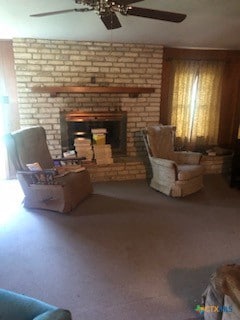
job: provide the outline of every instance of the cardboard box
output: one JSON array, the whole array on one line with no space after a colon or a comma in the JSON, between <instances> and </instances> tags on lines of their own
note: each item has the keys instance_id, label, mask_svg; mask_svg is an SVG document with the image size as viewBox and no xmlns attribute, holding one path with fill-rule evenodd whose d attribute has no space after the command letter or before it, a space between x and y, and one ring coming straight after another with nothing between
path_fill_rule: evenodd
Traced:
<instances>
[{"instance_id":1,"label":"cardboard box","mask_svg":"<svg viewBox=\"0 0 240 320\"><path fill-rule=\"evenodd\" d=\"M97 134L93 134L93 143L98 145L102 145L106 144L106 134L102 133L95 133Z\"/></svg>"}]
</instances>

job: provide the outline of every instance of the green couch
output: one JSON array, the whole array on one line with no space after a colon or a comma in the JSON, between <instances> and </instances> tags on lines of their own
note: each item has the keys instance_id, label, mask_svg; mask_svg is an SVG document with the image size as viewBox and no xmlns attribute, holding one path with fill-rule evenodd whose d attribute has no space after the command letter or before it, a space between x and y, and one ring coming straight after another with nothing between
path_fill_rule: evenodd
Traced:
<instances>
[{"instance_id":1,"label":"green couch","mask_svg":"<svg viewBox=\"0 0 240 320\"><path fill-rule=\"evenodd\" d=\"M71 313L67 310L60 309L56 307L43 302L36 299L32 298L16 293L2 289L0 289L0 320L71 320Z\"/></svg>"}]
</instances>

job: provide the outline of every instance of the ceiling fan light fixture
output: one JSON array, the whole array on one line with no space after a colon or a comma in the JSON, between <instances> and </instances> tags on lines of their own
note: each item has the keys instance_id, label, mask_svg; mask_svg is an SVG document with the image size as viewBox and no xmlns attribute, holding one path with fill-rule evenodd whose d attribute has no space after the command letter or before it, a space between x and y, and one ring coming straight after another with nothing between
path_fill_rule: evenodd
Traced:
<instances>
[{"instance_id":1,"label":"ceiling fan light fixture","mask_svg":"<svg viewBox=\"0 0 240 320\"><path fill-rule=\"evenodd\" d=\"M131 4L134 3L144 1L142 0L80 0L75 0L75 4L80 5L87 6L87 8L77 8L57 11L38 13L40 14L29 15L32 17L41 17L59 14L63 14L71 12L82 12L95 11L100 17L105 26L109 30L116 29L121 27L121 24L118 18L116 13L119 13L125 16L129 15L137 17L147 18L172 22L182 22L186 17L186 15L180 13L163 11L132 6Z\"/></svg>"},{"instance_id":2,"label":"ceiling fan light fixture","mask_svg":"<svg viewBox=\"0 0 240 320\"><path fill-rule=\"evenodd\" d=\"M131 11L132 7L130 6L121 6L119 11L122 15L127 16L130 9Z\"/></svg>"}]
</instances>

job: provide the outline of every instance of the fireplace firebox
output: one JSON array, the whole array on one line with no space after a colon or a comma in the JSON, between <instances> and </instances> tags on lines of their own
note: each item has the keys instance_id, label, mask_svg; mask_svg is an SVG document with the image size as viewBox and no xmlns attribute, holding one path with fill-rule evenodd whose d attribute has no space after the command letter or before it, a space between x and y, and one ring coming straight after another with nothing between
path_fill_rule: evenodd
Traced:
<instances>
[{"instance_id":1,"label":"fireplace firebox","mask_svg":"<svg viewBox=\"0 0 240 320\"><path fill-rule=\"evenodd\" d=\"M64 111L60 113L61 136L61 140L62 152L70 150L74 150L74 139L79 136L88 138L92 139L91 129L100 128L105 128L107 132L106 137L106 143L111 145L112 149L113 156L122 156L126 155L126 144L127 136L126 132L127 120L127 113L122 111L106 112L86 112L74 111L68 112Z\"/></svg>"}]
</instances>

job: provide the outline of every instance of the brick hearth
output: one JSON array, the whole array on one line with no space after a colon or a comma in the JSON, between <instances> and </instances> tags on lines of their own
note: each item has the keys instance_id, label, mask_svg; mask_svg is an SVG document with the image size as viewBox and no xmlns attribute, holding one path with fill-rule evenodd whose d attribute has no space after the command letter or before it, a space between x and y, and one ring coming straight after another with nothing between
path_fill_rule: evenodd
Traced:
<instances>
[{"instance_id":1,"label":"brick hearth","mask_svg":"<svg viewBox=\"0 0 240 320\"><path fill-rule=\"evenodd\" d=\"M121 158L115 158L113 164L105 165L97 165L93 163L92 164L84 165L88 170L90 174L92 181L117 181L124 180L145 179L148 175L148 164L144 161L135 157L125 157Z\"/></svg>"}]
</instances>

